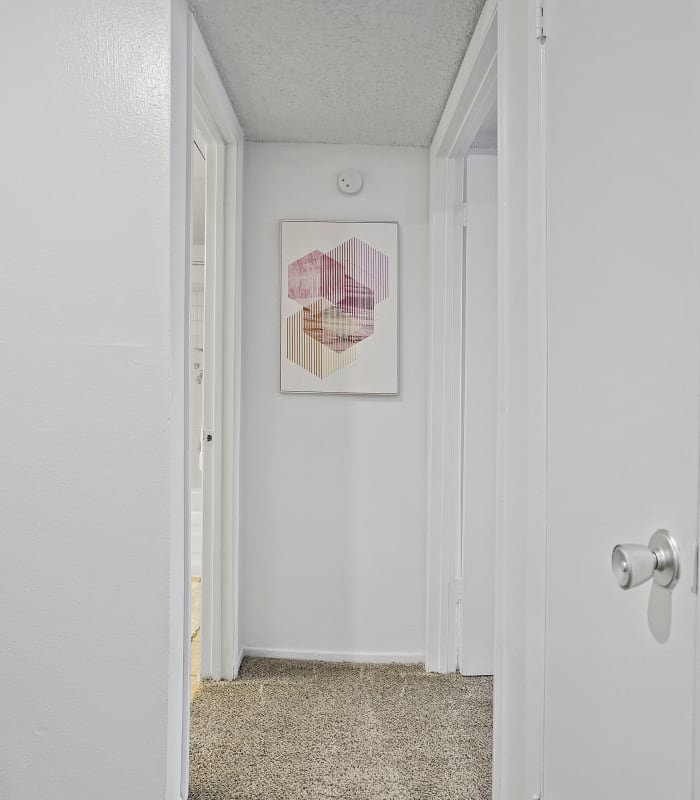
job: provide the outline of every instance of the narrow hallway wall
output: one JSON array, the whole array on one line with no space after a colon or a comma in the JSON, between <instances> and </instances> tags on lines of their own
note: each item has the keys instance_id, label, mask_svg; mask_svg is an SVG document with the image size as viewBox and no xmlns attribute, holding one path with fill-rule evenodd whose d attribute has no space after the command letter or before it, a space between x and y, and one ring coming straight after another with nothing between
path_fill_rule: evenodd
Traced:
<instances>
[{"instance_id":1,"label":"narrow hallway wall","mask_svg":"<svg viewBox=\"0 0 700 800\"><path fill-rule=\"evenodd\" d=\"M0 798L93 798L104 800L171 800L179 789L183 684L184 435L185 178L187 103L187 7L181 0L69 1L54 4L30 1L3 7L0 40L3 111L15 124L3 125L0 140L5 159L2 197L3 287L0 296L0 353L3 365L0 416L4 422L4 455L0 467L3 531L1 607L5 610L0 665L0 706L5 723L0 732Z\"/></svg>"},{"instance_id":2,"label":"narrow hallway wall","mask_svg":"<svg viewBox=\"0 0 700 800\"><path fill-rule=\"evenodd\" d=\"M425 505L428 300L428 150L414 148L250 143L246 148L243 291L244 319L242 497L242 580L243 642L249 649L274 655L422 661L424 650L425 585ZM399 221L399 344L400 394L396 397L378 397L280 394L279 384L280 219ZM340 193L335 182L338 171L348 167L359 169L366 179L361 194L350 197Z\"/></svg>"}]
</instances>

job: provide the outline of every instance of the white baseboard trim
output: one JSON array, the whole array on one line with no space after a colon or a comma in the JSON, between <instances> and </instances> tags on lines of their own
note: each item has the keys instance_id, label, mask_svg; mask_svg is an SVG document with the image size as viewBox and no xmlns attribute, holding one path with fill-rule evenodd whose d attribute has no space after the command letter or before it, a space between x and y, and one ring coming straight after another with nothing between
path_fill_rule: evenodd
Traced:
<instances>
[{"instance_id":1,"label":"white baseboard trim","mask_svg":"<svg viewBox=\"0 0 700 800\"><path fill-rule=\"evenodd\" d=\"M306 660L332 662L365 663L378 664L425 664L425 656L424 652L349 652L305 650L287 650L252 646L243 648L241 657L245 656L277 659Z\"/></svg>"}]
</instances>

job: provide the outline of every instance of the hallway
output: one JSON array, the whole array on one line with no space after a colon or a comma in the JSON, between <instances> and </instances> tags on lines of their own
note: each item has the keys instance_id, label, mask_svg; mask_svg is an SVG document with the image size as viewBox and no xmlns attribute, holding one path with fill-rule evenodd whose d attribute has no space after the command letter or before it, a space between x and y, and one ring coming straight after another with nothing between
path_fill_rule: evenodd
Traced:
<instances>
[{"instance_id":1,"label":"hallway","mask_svg":"<svg viewBox=\"0 0 700 800\"><path fill-rule=\"evenodd\" d=\"M491 797L492 705L492 678L429 674L420 666L348 664L245 658L238 682L204 682L192 705L190 751L190 800L342 800L485 800Z\"/></svg>"},{"instance_id":2,"label":"hallway","mask_svg":"<svg viewBox=\"0 0 700 800\"><path fill-rule=\"evenodd\" d=\"M2 497L5 628L1 662L0 800L700 800L700 236L698 232L700 169L700 1L676 0L669 4L613 0L595 14L587 3L550 0L125 0L5 3L0 31L3 59L3 289L0 293L0 351L4 355ZM204 240L192 220L194 137L205 141ZM202 580L199 622L192 576ZM66 590L65 575L80 575L77 590Z\"/></svg>"}]
</instances>

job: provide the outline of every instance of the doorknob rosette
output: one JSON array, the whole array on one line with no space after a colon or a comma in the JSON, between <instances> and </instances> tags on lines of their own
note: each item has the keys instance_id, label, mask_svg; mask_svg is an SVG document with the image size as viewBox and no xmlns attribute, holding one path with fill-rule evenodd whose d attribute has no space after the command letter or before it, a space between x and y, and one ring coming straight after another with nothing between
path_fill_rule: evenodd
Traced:
<instances>
[{"instance_id":1,"label":"doorknob rosette","mask_svg":"<svg viewBox=\"0 0 700 800\"><path fill-rule=\"evenodd\" d=\"M667 530L661 529L653 533L648 546L633 544L616 545L612 552L612 570L618 584L622 589L627 590L646 582L653 577L657 584L670 590L677 584L680 576L680 553L677 543Z\"/></svg>"}]
</instances>

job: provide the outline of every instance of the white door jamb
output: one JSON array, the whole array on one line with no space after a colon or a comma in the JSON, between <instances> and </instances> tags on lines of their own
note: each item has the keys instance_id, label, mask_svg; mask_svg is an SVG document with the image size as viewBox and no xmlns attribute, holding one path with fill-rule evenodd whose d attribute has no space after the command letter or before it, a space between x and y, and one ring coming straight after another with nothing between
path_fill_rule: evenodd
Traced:
<instances>
[{"instance_id":1,"label":"white door jamb","mask_svg":"<svg viewBox=\"0 0 700 800\"><path fill-rule=\"evenodd\" d=\"M241 659L238 644L238 575L239 501L238 492L240 429L241 310L240 289L242 209L242 171L244 136L194 19L192 25L193 67L193 104L214 143L207 154L207 229L213 226L214 258L210 257L212 248L207 230L206 255L207 281L210 275L210 261L214 262L213 268L216 284L216 327L214 352L215 398L214 429L215 475L215 511L209 562L210 585L206 590L208 601L203 596L202 639L202 675L216 679L234 679Z\"/></svg>"},{"instance_id":2,"label":"white door jamb","mask_svg":"<svg viewBox=\"0 0 700 800\"><path fill-rule=\"evenodd\" d=\"M460 222L454 208L462 204L463 159L489 108L498 102L498 427L493 800L507 800L511 797L538 797L541 790L544 686L544 607L546 532L547 331L546 176L543 116L544 46L534 31L536 0L487 0L431 145L430 223L431 347L428 435L427 526L428 548L427 586L426 669L442 673L456 669L456 608L451 607L450 585L459 575L461 509L462 373L464 364L462 342L462 246L457 237Z\"/></svg>"},{"instance_id":3,"label":"white door jamb","mask_svg":"<svg viewBox=\"0 0 700 800\"><path fill-rule=\"evenodd\" d=\"M459 578L461 573L463 400L462 393L464 358L463 333L464 255L463 236L464 162L467 152L487 114L497 100L497 0L487 0L435 134L430 150L431 350L429 381L427 521L428 545L426 669L436 672L455 672L457 664L457 614L456 593L449 591L450 584Z\"/></svg>"},{"instance_id":4,"label":"white door jamb","mask_svg":"<svg viewBox=\"0 0 700 800\"><path fill-rule=\"evenodd\" d=\"M191 195L191 155L195 114L206 124L211 141L207 161L216 173L207 175L207 183L213 176L215 193L207 197L207 214L215 208L215 249L206 253L208 259L213 256L216 263L216 285L217 324L214 373L218 376L215 405L216 488L213 500L214 520L209 547L208 584L202 610L202 676L232 681L237 675L242 655L239 643L239 515L241 364L242 175L244 135L194 18L188 11L188 34L190 102L187 138L187 195ZM183 800L188 795L190 621L189 616L190 573L190 486L187 478L185 488L185 546L183 638L182 734L180 796ZM186 303L182 312L188 320L190 298L191 236L188 236L186 275L187 284ZM183 433L186 438L185 462L189 476L189 405L186 400ZM186 354L185 387L190 383L190 350Z\"/></svg>"}]
</instances>

